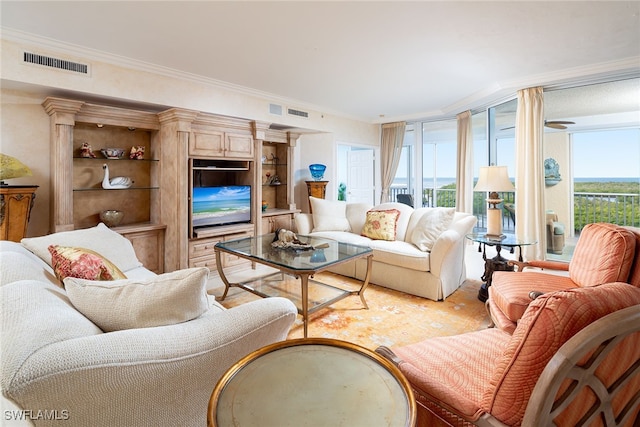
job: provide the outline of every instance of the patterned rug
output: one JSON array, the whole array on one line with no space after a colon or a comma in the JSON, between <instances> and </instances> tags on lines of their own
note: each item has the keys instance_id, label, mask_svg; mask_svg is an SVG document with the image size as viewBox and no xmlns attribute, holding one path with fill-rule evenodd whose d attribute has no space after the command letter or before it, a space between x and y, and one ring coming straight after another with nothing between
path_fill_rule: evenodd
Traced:
<instances>
[{"instance_id":1,"label":"patterned rug","mask_svg":"<svg viewBox=\"0 0 640 427\"><path fill-rule=\"evenodd\" d=\"M444 301L437 302L371 284L364 293L369 309L364 308L358 296L350 296L310 315L308 330L308 336L330 338L352 342L372 350L381 345L393 347L414 343L430 337L453 335L488 327L489 319L483 303L476 298L481 282L476 280L466 280L461 287ZM285 277L285 282L264 281L257 286L277 288L279 295L290 298L299 305L300 280ZM331 273L319 273L314 279L346 290L356 290L361 286L359 281ZM233 287L225 300L220 303L228 308L260 298L250 293ZM289 338L303 338L303 325L301 315L296 321L289 334ZM310 287L310 297L319 300L329 297Z\"/></svg>"}]
</instances>

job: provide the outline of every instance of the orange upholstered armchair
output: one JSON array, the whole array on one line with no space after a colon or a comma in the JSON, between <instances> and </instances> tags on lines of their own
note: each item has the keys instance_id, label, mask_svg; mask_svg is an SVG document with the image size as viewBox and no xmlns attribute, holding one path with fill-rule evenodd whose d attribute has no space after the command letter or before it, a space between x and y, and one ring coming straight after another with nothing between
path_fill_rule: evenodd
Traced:
<instances>
[{"instance_id":1,"label":"orange upholstered armchair","mask_svg":"<svg viewBox=\"0 0 640 427\"><path fill-rule=\"evenodd\" d=\"M632 427L639 420L640 398L640 289L624 283L610 283L597 286L559 291L542 295L529 305L513 334L494 328L454 336L433 338L408 346L393 348L380 347L376 351L393 361L403 373L413 388L418 410L417 427L477 425L482 426L503 426L574 425L616 425ZM605 419L609 421L591 424Z\"/></svg>"},{"instance_id":2,"label":"orange upholstered armchair","mask_svg":"<svg viewBox=\"0 0 640 427\"><path fill-rule=\"evenodd\" d=\"M633 261L640 255L640 230L637 236L632 229L606 223L593 223L585 226L576 245L573 257L570 263L548 261L512 262L518 266L518 272L494 272L487 305L492 320L497 327L511 333L532 299L530 292L543 293L578 287L587 287L610 282L631 282L636 281L635 286L640 286L640 262ZM562 275L527 269L528 266L551 270L563 270L567 272Z\"/></svg>"}]
</instances>

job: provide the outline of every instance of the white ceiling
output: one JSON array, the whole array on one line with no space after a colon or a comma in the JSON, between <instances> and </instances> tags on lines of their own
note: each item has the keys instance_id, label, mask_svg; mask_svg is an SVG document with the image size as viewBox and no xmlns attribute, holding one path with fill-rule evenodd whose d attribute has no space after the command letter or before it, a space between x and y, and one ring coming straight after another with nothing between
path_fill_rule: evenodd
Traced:
<instances>
[{"instance_id":1,"label":"white ceiling","mask_svg":"<svg viewBox=\"0 0 640 427\"><path fill-rule=\"evenodd\" d=\"M512 95L518 88L562 83L583 75L640 74L640 1L551 1L446 1L382 2L300 1L194 1L94 1L0 1L2 29L32 34L93 52L107 53L128 62L132 59L249 90L272 100L374 122L447 116Z\"/></svg>"}]
</instances>

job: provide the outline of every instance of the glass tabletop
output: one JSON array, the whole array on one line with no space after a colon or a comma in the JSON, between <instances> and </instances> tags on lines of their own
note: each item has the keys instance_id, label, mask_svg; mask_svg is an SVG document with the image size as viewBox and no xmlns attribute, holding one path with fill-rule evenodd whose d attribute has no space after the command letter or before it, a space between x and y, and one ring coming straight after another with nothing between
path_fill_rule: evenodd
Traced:
<instances>
[{"instance_id":1,"label":"glass tabletop","mask_svg":"<svg viewBox=\"0 0 640 427\"><path fill-rule=\"evenodd\" d=\"M307 236L297 236L301 242L310 244L313 248L308 250L299 250L279 248L274 248L271 244L274 239L275 233L216 243L216 247L228 252L263 261L293 270L317 270L333 264L340 263L355 257L361 257L373 252L369 247L345 243L329 239Z\"/></svg>"},{"instance_id":2,"label":"glass tabletop","mask_svg":"<svg viewBox=\"0 0 640 427\"><path fill-rule=\"evenodd\" d=\"M507 247L524 246L536 244L538 240L529 240L516 238L515 234L504 233L503 237L489 236L484 233L473 233L471 234L467 234L466 238L475 242L490 245L498 245Z\"/></svg>"}]
</instances>

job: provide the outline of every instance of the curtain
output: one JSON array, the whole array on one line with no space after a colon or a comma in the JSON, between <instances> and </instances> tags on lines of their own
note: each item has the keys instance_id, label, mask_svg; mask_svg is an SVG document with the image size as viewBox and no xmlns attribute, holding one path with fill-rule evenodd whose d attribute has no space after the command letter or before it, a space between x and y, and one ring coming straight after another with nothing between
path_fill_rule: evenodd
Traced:
<instances>
[{"instance_id":1,"label":"curtain","mask_svg":"<svg viewBox=\"0 0 640 427\"><path fill-rule=\"evenodd\" d=\"M457 115L457 150L456 195L456 210L459 212L473 213L473 145L471 115L471 111L466 111Z\"/></svg>"},{"instance_id":2,"label":"curtain","mask_svg":"<svg viewBox=\"0 0 640 427\"><path fill-rule=\"evenodd\" d=\"M381 178L382 184L381 203L389 202L389 190L393 181L400 159L405 132L406 124L405 122L382 124L381 159Z\"/></svg>"},{"instance_id":3,"label":"curtain","mask_svg":"<svg viewBox=\"0 0 640 427\"><path fill-rule=\"evenodd\" d=\"M546 251L546 238L544 210L544 183L543 154L542 147L544 126L543 91L541 87L518 90L518 98L516 122L516 217L516 235L520 238L537 241L537 244L521 247L524 260L543 259Z\"/></svg>"}]
</instances>

